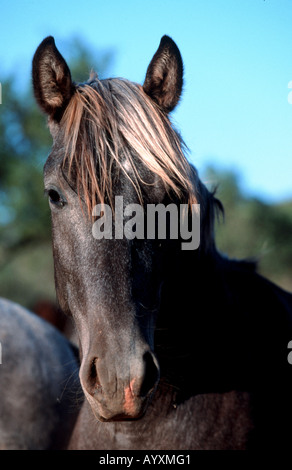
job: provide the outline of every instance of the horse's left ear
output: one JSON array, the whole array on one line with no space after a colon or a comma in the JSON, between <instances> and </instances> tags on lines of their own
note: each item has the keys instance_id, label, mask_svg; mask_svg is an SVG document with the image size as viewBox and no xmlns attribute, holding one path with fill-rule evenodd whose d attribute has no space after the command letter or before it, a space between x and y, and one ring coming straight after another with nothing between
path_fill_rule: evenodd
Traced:
<instances>
[{"instance_id":1,"label":"horse's left ear","mask_svg":"<svg viewBox=\"0 0 292 470\"><path fill-rule=\"evenodd\" d=\"M64 59L56 47L53 36L49 36L42 41L36 51L33 59L32 70L33 86L35 97L41 109L55 121L59 121L71 98L75 90L75 88L71 78L71 74L68 66Z\"/></svg>"},{"instance_id":2,"label":"horse's left ear","mask_svg":"<svg viewBox=\"0 0 292 470\"><path fill-rule=\"evenodd\" d=\"M180 52L174 41L169 36L163 36L158 49L148 67L145 80L143 87L144 91L157 103L164 112L168 113L172 111L179 101L181 95L183 83L183 64Z\"/></svg>"}]
</instances>

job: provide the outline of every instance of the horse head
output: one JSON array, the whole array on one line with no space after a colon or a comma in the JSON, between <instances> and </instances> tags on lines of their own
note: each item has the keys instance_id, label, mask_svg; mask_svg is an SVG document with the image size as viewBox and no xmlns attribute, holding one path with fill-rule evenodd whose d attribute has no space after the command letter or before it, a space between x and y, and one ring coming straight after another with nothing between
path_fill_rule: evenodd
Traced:
<instances>
[{"instance_id":1,"label":"horse head","mask_svg":"<svg viewBox=\"0 0 292 470\"><path fill-rule=\"evenodd\" d=\"M171 38L164 36L148 68L143 86L121 79L99 80L97 74L92 74L87 82L76 84L72 81L70 70L51 37L46 38L37 49L33 61L33 83L36 100L41 108L48 116L48 125L53 138L53 146L44 168L44 182L51 209L56 291L60 305L64 312L73 317L79 337L81 360L80 376L82 387L96 417L102 420L138 419L143 414L159 380L159 365L154 350L154 333L160 302L161 287L168 264L168 244L154 236L148 237L138 236L137 224L132 223L131 235L118 224L119 216L127 214L126 208L143 207L138 223L145 223L145 206L179 201L188 204L197 202L193 181L194 173L183 153L183 142L170 124L169 114L179 102L183 81L183 66L180 52ZM113 207L118 196L121 207ZM171 240L173 246L178 242Z\"/></svg>"}]
</instances>

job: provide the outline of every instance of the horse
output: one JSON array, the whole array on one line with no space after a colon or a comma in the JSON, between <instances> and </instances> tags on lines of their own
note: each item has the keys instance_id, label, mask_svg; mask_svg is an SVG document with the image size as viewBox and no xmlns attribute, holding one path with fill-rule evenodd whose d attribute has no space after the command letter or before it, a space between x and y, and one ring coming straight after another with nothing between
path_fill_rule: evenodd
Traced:
<instances>
[{"instance_id":1,"label":"horse","mask_svg":"<svg viewBox=\"0 0 292 470\"><path fill-rule=\"evenodd\" d=\"M49 36L40 43L33 57L32 78L35 97L40 109L46 114L53 141L51 152L44 166L44 185L51 210L55 279L58 301L63 312L73 318L79 338L80 358L79 373L84 399L67 449L140 450L256 449L289 446L291 442L291 366L287 359L287 346L292 337L292 295L260 275L254 261L229 259L217 249L214 231L215 219L224 208L213 190L207 189L187 157L187 148L171 120L171 114L181 98L184 66L177 44L168 36L163 36L158 48L148 66L143 86L122 78L99 79L96 72L92 72L88 80L78 84L73 81L69 67L57 48L53 37ZM165 208L164 231L158 231L163 211L156 220L152 216L150 236L145 235L149 209ZM177 235L172 237L170 207L184 208L184 217L177 219ZM192 244L193 231L184 234L199 212L199 235ZM121 211L126 222L121 230L120 217Z\"/></svg>"},{"instance_id":2,"label":"horse","mask_svg":"<svg viewBox=\"0 0 292 470\"><path fill-rule=\"evenodd\" d=\"M1 392L0 409L0 450L57 450L66 448L76 419L78 408L77 404L81 397L78 375L78 358L74 349L61 333L50 324L22 306L7 299L0 298L0 344L1 348L0 373L0 388Z\"/></svg>"}]
</instances>

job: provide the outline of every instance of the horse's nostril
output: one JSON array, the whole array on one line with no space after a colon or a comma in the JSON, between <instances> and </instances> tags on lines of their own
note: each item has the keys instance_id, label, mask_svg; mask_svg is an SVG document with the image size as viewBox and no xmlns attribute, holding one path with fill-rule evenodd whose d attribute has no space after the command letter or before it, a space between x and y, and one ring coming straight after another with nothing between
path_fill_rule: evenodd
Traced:
<instances>
[{"instance_id":1,"label":"horse's nostril","mask_svg":"<svg viewBox=\"0 0 292 470\"><path fill-rule=\"evenodd\" d=\"M96 365L95 366L96 360L98 358L94 358L92 361L91 365L90 376L92 380L96 379L97 376Z\"/></svg>"},{"instance_id":2,"label":"horse's nostril","mask_svg":"<svg viewBox=\"0 0 292 470\"><path fill-rule=\"evenodd\" d=\"M145 374L144 379L141 386L140 392L140 396L146 396L155 386L159 378L159 370L158 366L154 357L151 352L146 352L143 357L145 368Z\"/></svg>"},{"instance_id":3,"label":"horse's nostril","mask_svg":"<svg viewBox=\"0 0 292 470\"><path fill-rule=\"evenodd\" d=\"M98 389L100 388L100 383L98 377L96 364L97 360L97 357L95 357L91 362L90 368L89 371L88 382L89 392L92 394Z\"/></svg>"}]
</instances>

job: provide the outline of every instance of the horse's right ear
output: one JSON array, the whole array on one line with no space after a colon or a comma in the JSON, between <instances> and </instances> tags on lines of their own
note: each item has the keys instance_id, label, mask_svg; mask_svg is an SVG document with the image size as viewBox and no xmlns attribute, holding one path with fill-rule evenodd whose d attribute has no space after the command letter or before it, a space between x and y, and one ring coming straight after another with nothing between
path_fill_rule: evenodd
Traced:
<instances>
[{"instance_id":1,"label":"horse's right ear","mask_svg":"<svg viewBox=\"0 0 292 470\"><path fill-rule=\"evenodd\" d=\"M40 44L36 51L33 59L32 70L33 86L35 97L41 109L52 119L59 122L75 90L75 88L71 78L71 74L68 66L64 59L56 47L55 42L53 37L49 36Z\"/></svg>"}]
</instances>

